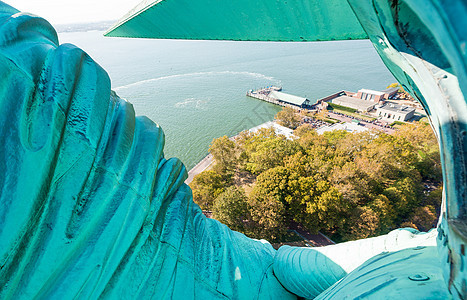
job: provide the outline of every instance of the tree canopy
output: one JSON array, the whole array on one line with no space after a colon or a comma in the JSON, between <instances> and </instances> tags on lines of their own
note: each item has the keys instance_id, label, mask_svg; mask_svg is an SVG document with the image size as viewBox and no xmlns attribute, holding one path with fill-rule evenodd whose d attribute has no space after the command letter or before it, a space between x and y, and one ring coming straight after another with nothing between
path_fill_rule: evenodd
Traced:
<instances>
[{"instance_id":1,"label":"tree canopy","mask_svg":"<svg viewBox=\"0 0 467 300\"><path fill-rule=\"evenodd\" d=\"M293 129L297 128L300 124L300 118L296 115L296 110L290 107L283 107L283 109L276 114L275 118L280 125Z\"/></svg>"},{"instance_id":2,"label":"tree canopy","mask_svg":"<svg viewBox=\"0 0 467 300\"><path fill-rule=\"evenodd\" d=\"M442 192L442 178L438 144L429 124L423 121L405 124L393 135L377 132L349 133L345 131L334 131L320 135L304 124L293 132L299 139L291 140L275 134L273 130L265 129L254 133L244 132L234 142L224 137L214 141L210 148L217 164L214 168L197 176L191 185L195 196L195 201L205 208L212 207L215 217L236 229L257 238L266 238L276 242L283 237L292 222L297 223L310 232L322 231L339 241L376 236L402 226L410 226L424 231L435 225ZM257 180L251 185L239 184L230 188L226 187L240 181L224 180L226 172L236 179L247 174Z\"/></svg>"}]
</instances>

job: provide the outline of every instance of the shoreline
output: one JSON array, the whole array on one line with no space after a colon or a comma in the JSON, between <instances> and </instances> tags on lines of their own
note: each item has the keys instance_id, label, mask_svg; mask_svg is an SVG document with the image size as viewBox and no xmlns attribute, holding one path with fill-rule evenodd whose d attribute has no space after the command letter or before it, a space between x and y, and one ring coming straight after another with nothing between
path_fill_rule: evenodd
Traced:
<instances>
[{"instance_id":1,"label":"shoreline","mask_svg":"<svg viewBox=\"0 0 467 300\"><path fill-rule=\"evenodd\" d=\"M273 121L268 121L248 129L249 132L254 132L262 128L274 128L277 134L281 134L285 136L289 139L293 137L293 130L283 126L279 125L276 120L271 120ZM188 172L188 177L185 181L186 184L190 184L195 176L209 168L213 162L213 156L209 153L192 168ZM383 132L387 134L394 134L395 130L392 128L387 128L380 125L373 124L373 122L363 121L365 120L360 120L360 125L364 128L371 129L375 129ZM329 112L329 114L333 119L337 120L339 124L346 123L351 123L356 118L346 115L340 115L333 112ZM234 140L240 133L239 133L229 138L229 139ZM328 125L324 127L332 127L332 125Z\"/></svg>"},{"instance_id":2,"label":"shoreline","mask_svg":"<svg viewBox=\"0 0 467 300\"><path fill-rule=\"evenodd\" d=\"M188 185L192 182L195 176L204 171L211 165L213 161L213 156L209 152L207 156L206 156L192 168L188 171L188 177L185 181L184 183Z\"/></svg>"},{"instance_id":3,"label":"shoreline","mask_svg":"<svg viewBox=\"0 0 467 300\"><path fill-rule=\"evenodd\" d=\"M208 153L207 155L192 168L188 171L188 177L185 181L184 183L188 185L192 182L195 176L209 168L213 162L213 158L212 154ZM281 126L277 124L275 120L271 120L273 121L268 121L266 122L246 130L251 132L256 131L261 128L265 127L269 127L274 126L272 127ZM236 134L228 139L235 139L240 133ZM244 129L242 132L245 131Z\"/></svg>"}]
</instances>

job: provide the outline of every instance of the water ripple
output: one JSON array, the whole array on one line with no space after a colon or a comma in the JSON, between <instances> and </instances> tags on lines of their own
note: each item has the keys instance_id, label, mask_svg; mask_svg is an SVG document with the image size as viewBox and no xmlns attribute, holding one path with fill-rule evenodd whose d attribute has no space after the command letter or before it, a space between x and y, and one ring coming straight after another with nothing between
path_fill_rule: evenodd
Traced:
<instances>
[{"instance_id":1,"label":"water ripple","mask_svg":"<svg viewBox=\"0 0 467 300\"><path fill-rule=\"evenodd\" d=\"M274 77L265 75L260 73L249 72L223 71L211 71L209 72L198 72L179 74L158 77L139 81L129 84L121 86L114 88L115 91L118 91L124 89L140 86L148 83L160 81L162 80L178 78L194 76L213 75L243 75L266 80L271 81L278 81Z\"/></svg>"}]
</instances>

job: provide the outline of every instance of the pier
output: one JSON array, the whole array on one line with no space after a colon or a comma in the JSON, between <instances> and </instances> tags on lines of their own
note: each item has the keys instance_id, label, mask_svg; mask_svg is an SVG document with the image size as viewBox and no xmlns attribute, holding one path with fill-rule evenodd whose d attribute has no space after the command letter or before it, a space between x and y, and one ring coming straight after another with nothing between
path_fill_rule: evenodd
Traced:
<instances>
[{"instance_id":1,"label":"pier","mask_svg":"<svg viewBox=\"0 0 467 300\"><path fill-rule=\"evenodd\" d=\"M300 110L301 109L311 109L310 100L305 98L281 92L283 88L274 86L269 87L260 89L255 91L251 90L246 93L247 96L281 106L289 107Z\"/></svg>"},{"instance_id":2,"label":"pier","mask_svg":"<svg viewBox=\"0 0 467 300\"><path fill-rule=\"evenodd\" d=\"M271 86L269 87L260 89L255 91L251 90L246 93L246 96L250 97L264 101L274 104L284 106L278 100L270 96L271 92L276 91L281 91L282 89L281 87Z\"/></svg>"},{"instance_id":3,"label":"pier","mask_svg":"<svg viewBox=\"0 0 467 300\"><path fill-rule=\"evenodd\" d=\"M282 87L271 86L270 87L264 88L254 91L252 90L248 91L246 95L253 98L268 102L274 104L286 107L290 107L298 110L305 109L312 109L314 105L311 105L310 100L306 98L293 95L282 92Z\"/></svg>"}]
</instances>

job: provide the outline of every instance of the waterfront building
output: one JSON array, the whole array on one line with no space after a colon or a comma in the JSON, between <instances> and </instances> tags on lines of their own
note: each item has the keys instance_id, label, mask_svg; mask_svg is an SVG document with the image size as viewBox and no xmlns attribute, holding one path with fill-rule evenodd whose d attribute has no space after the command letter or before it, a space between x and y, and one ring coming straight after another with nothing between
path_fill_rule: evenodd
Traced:
<instances>
[{"instance_id":1,"label":"waterfront building","mask_svg":"<svg viewBox=\"0 0 467 300\"><path fill-rule=\"evenodd\" d=\"M414 108L409 107L391 103L387 103L376 107L376 115L381 118L388 121L405 121L409 120L414 116L415 110Z\"/></svg>"},{"instance_id":2,"label":"waterfront building","mask_svg":"<svg viewBox=\"0 0 467 300\"><path fill-rule=\"evenodd\" d=\"M321 104L321 108L325 107L324 102L330 102L334 104L354 109L360 112L368 112L374 109L375 105L382 104L388 99L390 99L397 93L399 88L395 88L389 88L382 91L378 91L367 89L361 89L356 93L352 92L344 91L339 92L318 100L317 103Z\"/></svg>"},{"instance_id":3,"label":"waterfront building","mask_svg":"<svg viewBox=\"0 0 467 300\"><path fill-rule=\"evenodd\" d=\"M401 87L390 87L392 88L388 88L382 91L384 94L384 99L392 99L398 92L400 88Z\"/></svg>"},{"instance_id":4,"label":"waterfront building","mask_svg":"<svg viewBox=\"0 0 467 300\"><path fill-rule=\"evenodd\" d=\"M275 90L274 90L269 93L268 97L275 99L286 106L290 106L298 108L306 108L310 107L310 100L306 98L293 95L282 92Z\"/></svg>"},{"instance_id":5,"label":"waterfront building","mask_svg":"<svg viewBox=\"0 0 467 300\"><path fill-rule=\"evenodd\" d=\"M331 103L342 106L349 107L355 109L360 112L368 112L372 110L377 103L377 102L365 100L352 96L346 95L348 94L342 94L344 95L340 95L335 98L331 100Z\"/></svg>"},{"instance_id":6,"label":"waterfront building","mask_svg":"<svg viewBox=\"0 0 467 300\"><path fill-rule=\"evenodd\" d=\"M383 101L385 93L383 92L366 89L360 89L356 94L354 97L359 99L378 103L379 101Z\"/></svg>"},{"instance_id":7,"label":"waterfront building","mask_svg":"<svg viewBox=\"0 0 467 300\"><path fill-rule=\"evenodd\" d=\"M376 102L382 102L385 100L389 99L395 95L398 91L400 87L394 87L392 88L388 88L382 91L378 91L367 89L360 89L356 94L354 97L364 100L366 100Z\"/></svg>"}]
</instances>

